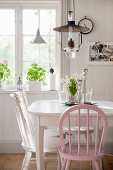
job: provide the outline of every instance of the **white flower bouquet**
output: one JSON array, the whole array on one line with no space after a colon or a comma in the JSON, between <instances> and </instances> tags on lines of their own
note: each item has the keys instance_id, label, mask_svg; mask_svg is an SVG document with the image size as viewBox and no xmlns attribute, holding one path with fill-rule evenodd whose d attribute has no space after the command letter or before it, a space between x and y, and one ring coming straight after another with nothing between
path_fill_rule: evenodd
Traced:
<instances>
[{"instance_id":1,"label":"white flower bouquet","mask_svg":"<svg viewBox=\"0 0 113 170\"><path fill-rule=\"evenodd\" d=\"M76 101L76 96L78 89L79 82L82 81L82 75L83 74L79 75L74 74L69 77L70 76L64 76L66 77L62 80L63 86L63 90L67 95L67 102L70 103L75 103Z\"/></svg>"}]
</instances>

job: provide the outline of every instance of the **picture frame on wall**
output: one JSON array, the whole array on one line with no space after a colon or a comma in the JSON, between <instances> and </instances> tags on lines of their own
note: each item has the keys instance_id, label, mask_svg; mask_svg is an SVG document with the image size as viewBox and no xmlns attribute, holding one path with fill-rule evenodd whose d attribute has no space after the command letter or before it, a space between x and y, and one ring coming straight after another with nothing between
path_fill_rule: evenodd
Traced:
<instances>
[{"instance_id":1,"label":"picture frame on wall","mask_svg":"<svg viewBox=\"0 0 113 170\"><path fill-rule=\"evenodd\" d=\"M88 42L87 45L87 64L98 65L113 65L113 42Z\"/></svg>"}]
</instances>

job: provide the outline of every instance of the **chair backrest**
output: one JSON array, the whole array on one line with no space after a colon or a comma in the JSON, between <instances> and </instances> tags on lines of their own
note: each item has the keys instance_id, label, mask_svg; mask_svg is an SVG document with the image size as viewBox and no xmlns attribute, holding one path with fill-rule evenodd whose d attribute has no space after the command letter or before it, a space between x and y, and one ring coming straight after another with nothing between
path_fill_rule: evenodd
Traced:
<instances>
[{"instance_id":1,"label":"chair backrest","mask_svg":"<svg viewBox=\"0 0 113 170\"><path fill-rule=\"evenodd\" d=\"M34 148L35 144L34 135L34 127L32 117L27 111L28 104L26 96L24 92L14 92L16 93L9 95L14 98L14 103L16 114L17 119L19 127L20 133L21 133L22 141L22 146L30 148Z\"/></svg>"},{"instance_id":2,"label":"chair backrest","mask_svg":"<svg viewBox=\"0 0 113 170\"><path fill-rule=\"evenodd\" d=\"M78 137L77 141L78 149L77 153L79 157L81 149L80 132L80 127L82 126L83 116L85 121L86 122L84 122L86 126L87 130L86 148L86 155L88 155L89 151L90 144L89 143L89 127L92 119L91 119L92 117L95 125L95 136L94 143L95 153L93 154L97 155L99 153L103 152L103 149L105 141L107 130L108 125L108 121L103 111L98 108L98 107L90 105L88 105L84 104L86 105L81 105L73 106L68 109L61 115L59 123L59 129L60 137L61 147L63 151L65 148L65 141L63 135L63 126L64 128L67 124L69 131L69 151L71 155L72 149L71 151L72 146L71 137L71 122L77 122L78 130ZM102 132L101 136L99 141L99 131L100 125L102 129ZM95 119L97 120L94 120Z\"/></svg>"},{"instance_id":3,"label":"chair backrest","mask_svg":"<svg viewBox=\"0 0 113 170\"><path fill-rule=\"evenodd\" d=\"M21 94L23 98L26 108L27 110L29 105L28 104L27 96L25 91L20 91L22 92L17 92L17 94Z\"/></svg>"}]
</instances>

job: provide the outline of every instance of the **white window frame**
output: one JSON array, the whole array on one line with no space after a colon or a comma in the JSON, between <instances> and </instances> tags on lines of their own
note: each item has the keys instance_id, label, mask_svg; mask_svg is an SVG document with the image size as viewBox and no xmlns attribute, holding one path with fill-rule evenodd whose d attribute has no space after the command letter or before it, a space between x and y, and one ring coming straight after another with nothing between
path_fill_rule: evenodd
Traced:
<instances>
[{"instance_id":1,"label":"white window frame","mask_svg":"<svg viewBox=\"0 0 113 170\"><path fill-rule=\"evenodd\" d=\"M22 55L22 36L22 9L35 9L41 8L50 9L56 9L56 26L61 24L61 1L45 1L41 0L43 1L20 1L16 2L8 1L0 1L0 8L5 9L15 9L15 76L15 84L17 84L17 79L18 81L19 76L22 76L22 60L23 62ZM56 69L55 67L56 73L56 85L57 89L58 89L61 76L61 57L60 47L58 43L57 33L56 36Z\"/></svg>"}]
</instances>

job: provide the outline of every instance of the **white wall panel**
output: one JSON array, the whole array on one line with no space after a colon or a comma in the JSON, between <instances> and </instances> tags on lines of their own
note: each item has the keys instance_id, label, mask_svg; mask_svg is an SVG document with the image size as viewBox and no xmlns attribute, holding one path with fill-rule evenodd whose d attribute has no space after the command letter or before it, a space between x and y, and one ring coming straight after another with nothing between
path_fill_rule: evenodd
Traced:
<instances>
[{"instance_id":1,"label":"white wall panel","mask_svg":"<svg viewBox=\"0 0 113 170\"><path fill-rule=\"evenodd\" d=\"M76 73L80 74L83 68L88 68L88 90L93 87L93 98L98 99L108 100L112 100L113 102L113 88L112 90L113 84L113 66L107 65L88 65L86 61L87 55L88 55L87 50L87 42L93 42L97 41L104 42L113 42L113 0L83 0L75 0L75 19L78 23L78 21L85 16L86 16L92 19L94 23L94 29L90 34L86 35L84 35L83 39L83 43L82 45L79 53L77 53L77 58L72 60L71 58L70 67L70 73Z\"/></svg>"},{"instance_id":2,"label":"white wall panel","mask_svg":"<svg viewBox=\"0 0 113 170\"><path fill-rule=\"evenodd\" d=\"M0 101L1 99L0 106L0 140L12 140L12 139L16 140L20 139L20 136L18 132L18 127L16 117L14 111L13 103L11 102L11 98L9 94L3 93L1 93L0 96Z\"/></svg>"},{"instance_id":3,"label":"white wall panel","mask_svg":"<svg viewBox=\"0 0 113 170\"><path fill-rule=\"evenodd\" d=\"M89 66L88 69L88 78L87 79L91 81L87 81L87 90L90 91L92 87L92 99L95 99L95 90L94 92L95 88L95 73L94 69L95 71L95 66Z\"/></svg>"},{"instance_id":4,"label":"white wall panel","mask_svg":"<svg viewBox=\"0 0 113 170\"><path fill-rule=\"evenodd\" d=\"M113 35L112 37L113 31L113 1L111 0L106 0L106 19L105 17L106 23L106 41L112 41L113 43Z\"/></svg>"},{"instance_id":5,"label":"white wall panel","mask_svg":"<svg viewBox=\"0 0 113 170\"><path fill-rule=\"evenodd\" d=\"M105 75L104 73L105 81L105 100L108 100L113 101L113 66L108 66L110 67L106 66L105 67Z\"/></svg>"},{"instance_id":6,"label":"white wall panel","mask_svg":"<svg viewBox=\"0 0 113 170\"><path fill-rule=\"evenodd\" d=\"M0 140L19 140L21 139L16 118L15 112L14 109L14 104L12 98L10 97L10 93L6 92L8 93L0 93ZM27 93L28 99L28 103L30 104L35 100L39 100L43 99L45 100L49 99L50 100L54 99L54 100L58 99L58 95L57 92L41 92L37 93L38 92L34 93Z\"/></svg>"},{"instance_id":7,"label":"white wall panel","mask_svg":"<svg viewBox=\"0 0 113 170\"><path fill-rule=\"evenodd\" d=\"M12 92L0 92L0 153L5 153L14 152L14 153L18 152L22 152L22 150L20 146L21 144L21 138L20 134L16 117L16 113L15 113L13 100L10 96L10 93ZM45 100L49 99L50 100L54 99L54 100L58 99L58 95L56 91L49 92L49 91L47 92L41 92L37 93L37 92L32 93L28 92L27 95L28 99L28 103L30 104L35 100L39 100L43 99Z\"/></svg>"},{"instance_id":8,"label":"white wall panel","mask_svg":"<svg viewBox=\"0 0 113 170\"><path fill-rule=\"evenodd\" d=\"M105 71L104 66L99 67L101 66L96 66L95 69L95 99L97 99L101 100L105 99Z\"/></svg>"},{"instance_id":9,"label":"white wall panel","mask_svg":"<svg viewBox=\"0 0 113 170\"><path fill-rule=\"evenodd\" d=\"M96 4L94 5L96 5L94 9L91 9L94 11L95 25L95 41L103 41L107 40L105 38L106 33L105 35L106 31L106 0L98 0L100 1L96 0L95 0Z\"/></svg>"}]
</instances>

